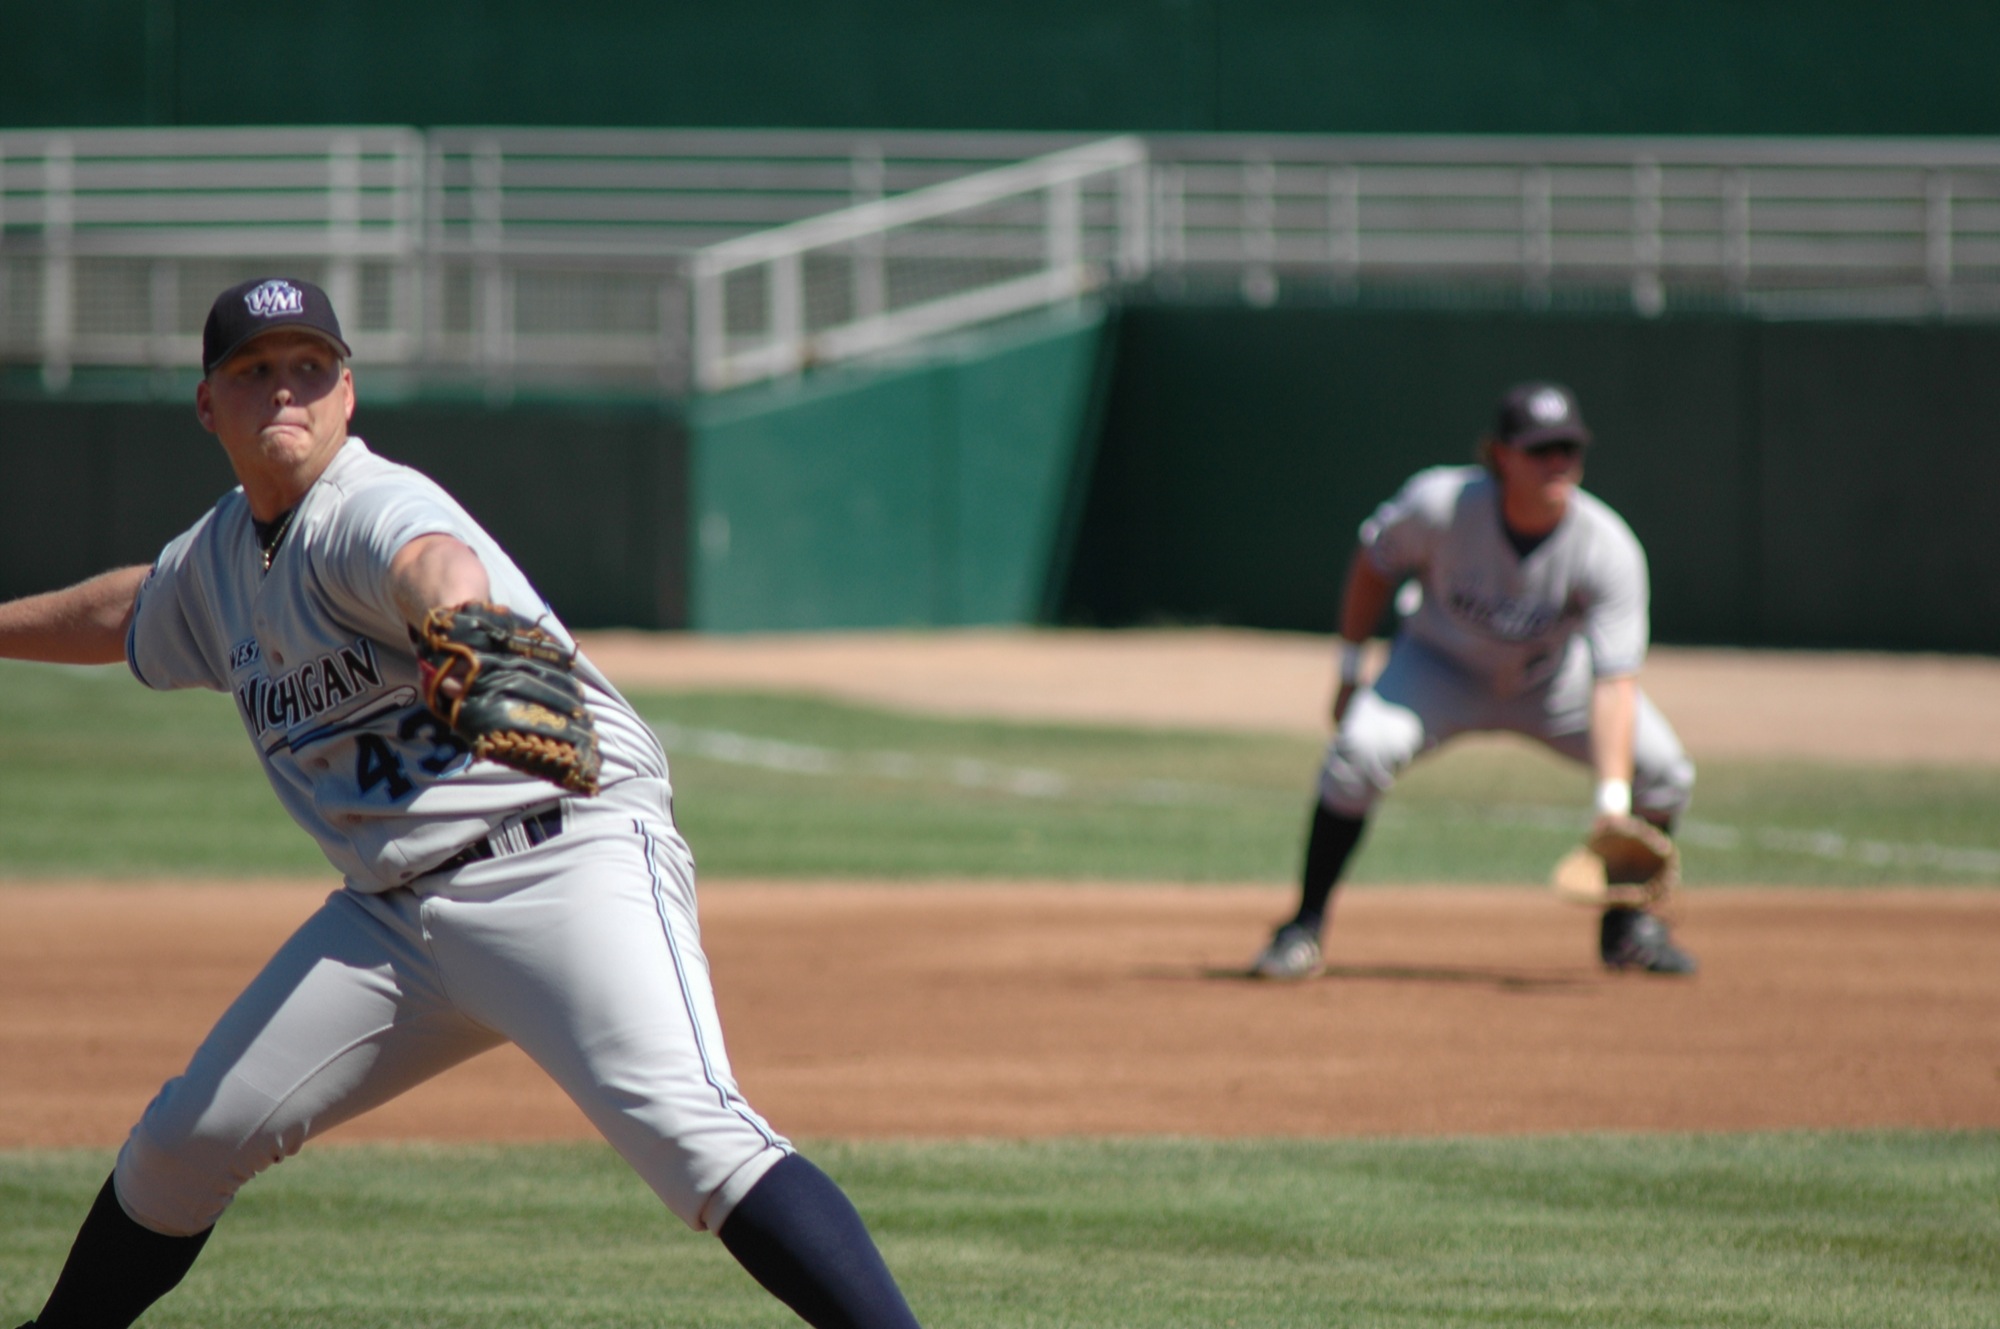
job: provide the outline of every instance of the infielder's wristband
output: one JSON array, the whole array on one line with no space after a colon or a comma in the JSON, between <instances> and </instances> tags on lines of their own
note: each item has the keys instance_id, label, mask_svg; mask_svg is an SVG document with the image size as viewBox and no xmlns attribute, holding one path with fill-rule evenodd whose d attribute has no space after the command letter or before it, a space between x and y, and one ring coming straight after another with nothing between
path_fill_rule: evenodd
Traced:
<instances>
[{"instance_id":1,"label":"infielder's wristband","mask_svg":"<svg viewBox=\"0 0 2000 1329\"><path fill-rule=\"evenodd\" d=\"M1339 681L1344 686L1359 686L1362 667L1363 643L1343 640L1339 657Z\"/></svg>"},{"instance_id":2,"label":"infielder's wristband","mask_svg":"<svg viewBox=\"0 0 2000 1329\"><path fill-rule=\"evenodd\" d=\"M1625 816L1631 813L1631 786L1626 780L1602 780L1596 785L1595 806L1597 814L1605 816Z\"/></svg>"}]
</instances>

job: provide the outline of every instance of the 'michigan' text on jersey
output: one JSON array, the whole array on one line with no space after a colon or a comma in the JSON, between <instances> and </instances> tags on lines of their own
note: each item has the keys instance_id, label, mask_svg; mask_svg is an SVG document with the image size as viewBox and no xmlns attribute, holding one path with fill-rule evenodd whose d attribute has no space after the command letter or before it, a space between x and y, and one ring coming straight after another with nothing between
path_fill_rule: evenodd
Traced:
<instances>
[{"instance_id":1,"label":"'michigan' text on jersey","mask_svg":"<svg viewBox=\"0 0 2000 1329\"><path fill-rule=\"evenodd\" d=\"M128 664L143 683L159 689L199 687L229 692L280 801L357 889L380 891L407 882L481 836L511 813L556 801L556 787L496 764L473 761L465 745L420 701L418 664L388 583L389 562L413 538L442 533L469 545L489 575L492 600L540 621L567 646L575 645L523 574L448 493L420 473L376 456L351 437L302 499L267 573L244 493L236 489L164 549L141 590L127 640ZM593 666L579 656L576 670L601 742L604 785L636 776L666 779L666 760L655 735Z\"/></svg>"}]
</instances>

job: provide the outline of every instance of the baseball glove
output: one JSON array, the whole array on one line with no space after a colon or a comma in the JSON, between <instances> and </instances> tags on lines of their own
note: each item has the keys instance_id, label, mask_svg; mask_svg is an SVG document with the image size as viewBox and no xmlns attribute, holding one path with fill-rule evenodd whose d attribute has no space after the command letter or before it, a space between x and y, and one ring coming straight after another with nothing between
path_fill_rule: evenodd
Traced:
<instances>
[{"instance_id":1,"label":"baseball glove","mask_svg":"<svg viewBox=\"0 0 2000 1329\"><path fill-rule=\"evenodd\" d=\"M1679 880L1680 859L1678 848L1664 832L1639 817L1626 816L1603 819L1596 825L1582 846L1569 852L1555 866L1551 882L1558 895L1573 902L1594 907L1625 906L1657 913L1665 909Z\"/></svg>"},{"instance_id":2,"label":"baseball glove","mask_svg":"<svg viewBox=\"0 0 2000 1329\"><path fill-rule=\"evenodd\" d=\"M551 782L578 794L593 795L598 791L600 756L595 730L573 669L574 654L536 623L497 605L472 600L455 608L436 607L411 634L422 672L422 694L427 706L469 745L474 755Z\"/></svg>"}]
</instances>

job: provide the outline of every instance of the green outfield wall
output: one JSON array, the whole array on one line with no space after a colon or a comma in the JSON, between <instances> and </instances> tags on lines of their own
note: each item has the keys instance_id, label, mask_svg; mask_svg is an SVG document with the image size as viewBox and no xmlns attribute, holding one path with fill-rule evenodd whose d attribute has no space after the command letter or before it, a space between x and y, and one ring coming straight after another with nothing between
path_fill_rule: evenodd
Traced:
<instances>
[{"instance_id":1,"label":"green outfield wall","mask_svg":"<svg viewBox=\"0 0 2000 1329\"><path fill-rule=\"evenodd\" d=\"M612 408L572 404L517 404L502 408L447 402L368 406L365 370L355 428L375 450L437 477L497 537L566 620L579 625L680 626L686 618L686 430L678 415L650 407ZM167 540L194 522L234 482L221 449L194 419L190 392L187 404L0 399L0 599L46 590L121 564L150 561Z\"/></svg>"},{"instance_id":2,"label":"green outfield wall","mask_svg":"<svg viewBox=\"0 0 2000 1329\"><path fill-rule=\"evenodd\" d=\"M247 13L228 0L0 0L0 126L330 123L855 127L1091 131L1778 134L1990 134L2000 131L1992 71L2000 57L2000 7L1968 0L1892 5L1883 0L1687 0L1671 5L1618 0L1019 0L943 4L935 0L740 0L730 4L587 0L556 6L440 0Z\"/></svg>"},{"instance_id":3,"label":"green outfield wall","mask_svg":"<svg viewBox=\"0 0 2000 1329\"><path fill-rule=\"evenodd\" d=\"M1116 374L1062 616L1087 623L1214 622L1328 631L1358 523L1418 467L1469 460L1498 393L1513 381L1543 376L1571 383L1602 442L1589 459L1586 485L1621 511L1649 549L1656 636L1664 641L2000 652L2000 525L1990 515L2000 476L2000 327L1765 324L1737 320L1379 311L1318 307L1266 310L1139 305L1122 311Z\"/></svg>"},{"instance_id":4,"label":"green outfield wall","mask_svg":"<svg viewBox=\"0 0 2000 1329\"><path fill-rule=\"evenodd\" d=\"M940 341L890 363L830 371L679 405L375 400L364 368L355 430L377 451L437 477L500 541L572 625L754 630L1017 623L1049 620L1061 601L1112 358L1103 306L1068 307ZM146 561L234 483L219 447L194 421L191 384L183 401L97 401L18 394L0 397L0 598L49 589L122 563Z\"/></svg>"},{"instance_id":5,"label":"green outfield wall","mask_svg":"<svg viewBox=\"0 0 2000 1329\"><path fill-rule=\"evenodd\" d=\"M2000 474L2000 326L1776 324L1718 318L1446 312L1307 305L1267 308L1140 303L1059 311L955 338L892 362L830 370L688 404L388 399L364 372L357 428L380 452L426 469L466 501L571 623L732 631L1052 622L1088 624L1217 623L1326 632L1359 521L1418 467L1468 460L1497 394L1513 380L1551 376L1573 385L1600 437L1585 482L1628 518L1651 557L1656 638L1685 643L2000 652L2000 525L1990 514ZM23 390L0 395L0 597L34 592L151 555L231 484L223 458L185 403L51 398Z\"/></svg>"},{"instance_id":6,"label":"green outfield wall","mask_svg":"<svg viewBox=\"0 0 2000 1329\"><path fill-rule=\"evenodd\" d=\"M1105 376L1111 366L1107 315L1087 305L944 341L904 364L831 371L700 400L690 410L694 545L688 621L694 628L720 631L1021 623L1048 619L1062 595Z\"/></svg>"}]
</instances>

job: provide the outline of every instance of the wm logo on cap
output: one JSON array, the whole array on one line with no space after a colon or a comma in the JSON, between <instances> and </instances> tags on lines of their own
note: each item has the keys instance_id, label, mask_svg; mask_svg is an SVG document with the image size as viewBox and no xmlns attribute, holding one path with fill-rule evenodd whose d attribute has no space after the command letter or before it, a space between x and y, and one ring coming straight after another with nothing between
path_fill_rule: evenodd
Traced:
<instances>
[{"instance_id":1,"label":"wm logo on cap","mask_svg":"<svg viewBox=\"0 0 2000 1329\"><path fill-rule=\"evenodd\" d=\"M1528 410L1532 417L1541 425L1551 425L1563 421L1569 414L1569 403L1564 394L1552 388L1546 388L1533 393L1528 402Z\"/></svg>"},{"instance_id":2,"label":"wm logo on cap","mask_svg":"<svg viewBox=\"0 0 2000 1329\"><path fill-rule=\"evenodd\" d=\"M298 288L284 280L271 280L256 287L245 295L246 306L251 314L265 318L304 313L304 294Z\"/></svg>"}]
</instances>

